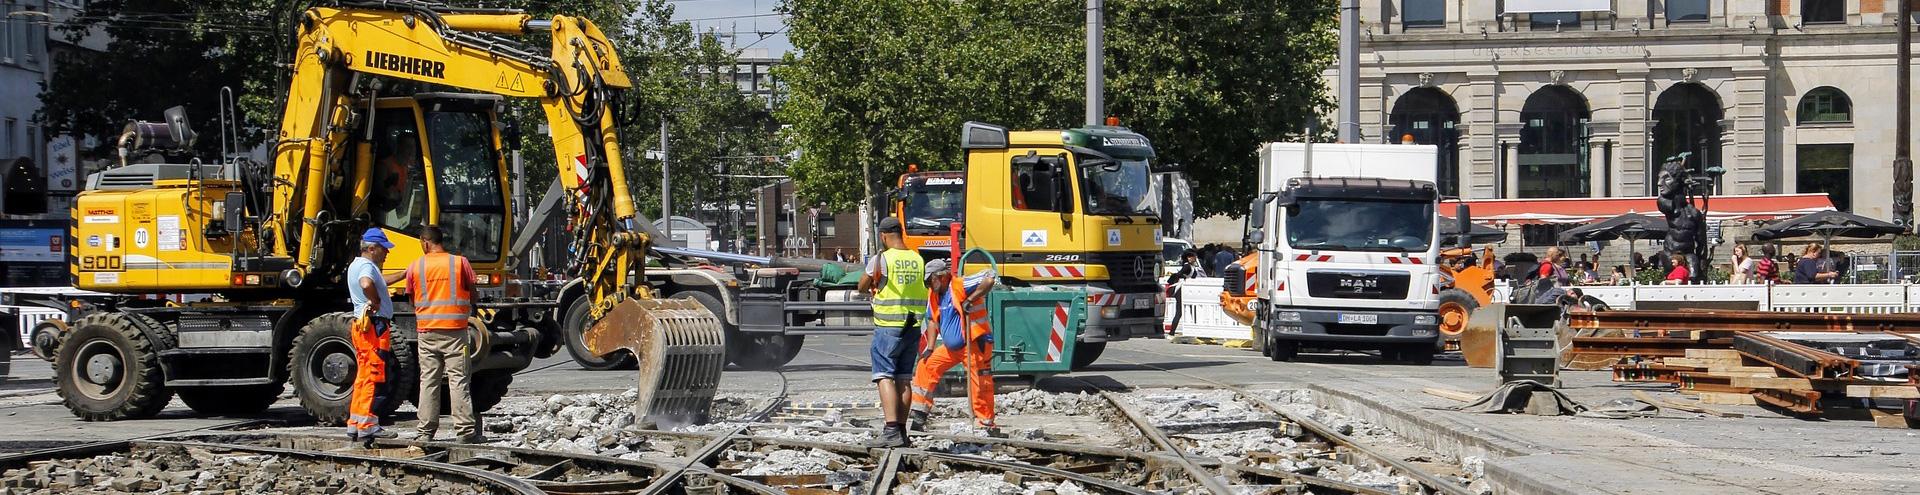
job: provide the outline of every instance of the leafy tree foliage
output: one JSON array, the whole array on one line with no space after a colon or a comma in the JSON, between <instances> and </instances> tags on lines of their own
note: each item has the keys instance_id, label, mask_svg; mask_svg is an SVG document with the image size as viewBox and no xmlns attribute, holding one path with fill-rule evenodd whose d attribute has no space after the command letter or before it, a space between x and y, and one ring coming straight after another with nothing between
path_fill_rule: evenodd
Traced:
<instances>
[{"instance_id":1,"label":"leafy tree foliage","mask_svg":"<svg viewBox=\"0 0 1920 495\"><path fill-rule=\"evenodd\" d=\"M912 162L933 169L957 169L962 161L956 132L963 121L978 120L1020 128L1061 128L1081 125L1084 83L1084 2L1076 0L955 0L947 3L906 0L786 0L781 8L791 15L789 37L802 53L776 72L789 86L792 96L778 117L792 125L785 137L801 156L791 168L802 194L843 207L860 201L863 181L879 191ZM1245 199L1252 196L1255 146L1260 142L1297 139L1330 102L1320 75L1334 58L1333 3L1244 0L1109 0L1106 40L1107 112L1154 141L1162 164L1182 164L1195 182L1197 214L1244 214Z\"/></svg>"}]
</instances>

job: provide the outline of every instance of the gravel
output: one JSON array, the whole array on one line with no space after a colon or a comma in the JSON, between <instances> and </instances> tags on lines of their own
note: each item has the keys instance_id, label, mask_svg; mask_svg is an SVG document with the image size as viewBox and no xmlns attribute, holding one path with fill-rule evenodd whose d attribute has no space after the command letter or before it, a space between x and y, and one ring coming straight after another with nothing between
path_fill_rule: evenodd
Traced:
<instances>
[{"instance_id":1,"label":"gravel","mask_svg":"<svg viewBox=\"0 0 1920 495\"><path fill-rule=\"evenodd\" d=\"M1239 400L1233 392L1221 390L1184 390L1180 391L1135 393L1125 396L1126 400L1148 418L1155 426L1163 428L1236 422L1271 421L1278 419L1275 415Z\"/></svg>"},{"instance_id":2,"label":"gravel","mask_svg":"<svg viewBox=\"0 0 1920 495\"><path fill-rule=\"evenodd\" d=\"M823 475L827 485L836 491L865 492L865 485L872 479L871 466L860 466L851 458L821 449L799 449L768 446L749 451L729 450L724 455L718 467L729 469L739 469L737 475L745 477L813 475Z\"/></svg>"},{"instance_id":3,"label":"gravel","mask_svg":"<svg viewBox=\"0 0 1920 495\"><path fill-rule=\"evenodd\" d=\"M159 446L81 459L52 460L29 469L18 469L0 473L0 492L15 494L121 494L144 493L395 493L458 494L482 492L484 487L425 476L395 476L386 468L357 463L337 464L271 455L218 453L176 446Z\"/></svg>"}]
</instances>

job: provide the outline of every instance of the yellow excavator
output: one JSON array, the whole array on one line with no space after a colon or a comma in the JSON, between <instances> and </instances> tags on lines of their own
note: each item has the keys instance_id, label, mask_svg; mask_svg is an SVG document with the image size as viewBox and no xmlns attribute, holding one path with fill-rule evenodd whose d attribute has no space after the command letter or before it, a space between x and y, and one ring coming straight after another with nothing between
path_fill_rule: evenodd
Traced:
<instances>
[{"instance_id":1,"label":"yellow excavator","mask_svg":"<svg viewBox=\"0 0 1920 495\"><path fill-rule=\"evenodd\" d=\"M325 424L344 421L354 371L344 273L363 230L378 226L395 242L382 270L398 273L423 254L417 237L425 226L438 225L447 234L449 250L472 260L479 285L470 327L474 406L483 411L504 396L515 372L558 350L564 342L562 314L586 329L581 339L597 353L631 352L639 358L642 421L703 421L725 361L722 328L715 315L693 300L660 300L643 273L652 241L628 191L616 120L619 93L631 86L614 47L593 23L578 17L539 18L514 10L450 8L439 5L390 0L335 3L306 10L297 25L298 38L281 126L272 143L271 164L128 164L93 175L75 203L71 268L75 287L91 293L71 299L70 329L55 360L59 393L72 413L90 422L153 416L176 395L200 413L244 414L264 411L291 382L303 407ZM504 152L516 136L502 137L504 98L534 99L545 112L572 237L572 284L538 295L535 284L509 280L513 228ZM194 135L183 113L169 110L166 123L130 123L122 150L186 149ZM397 397L416 395L411 309L396 296Z\"/></svg>"}]
</instances>

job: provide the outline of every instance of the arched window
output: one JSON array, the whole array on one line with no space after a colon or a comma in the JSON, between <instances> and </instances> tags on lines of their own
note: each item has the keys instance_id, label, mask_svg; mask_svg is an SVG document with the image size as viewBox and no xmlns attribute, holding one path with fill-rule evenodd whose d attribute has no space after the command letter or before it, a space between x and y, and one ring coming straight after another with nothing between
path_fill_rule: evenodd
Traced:
<instances>
[{"instance_id":1,"label":"arched window","mask_svg":"<svg viewBox=\"0 0 1920 495\"><path fill-rule=\"evenodd\" d=\"M1392 143L1401 143L1404 136L1411 136L1414 143L1436 145L1439 149L1437 182L1442 195L1459 195L1458 157L1459 153L1457 123L1460 119L1460 113L1454 99L1446 93L1436 88L1420 87L1407 92L1395 101L1390 120L1393 130L1387 138Z\"/></svg>"},{"instance_id":2,"label":"arched window","mask_svg":"<svg viewBox=\"0 0 1920 495\"><path fill-rule=\"evenodd\" d=\"M1654 108L1653 155L1649 157L1649 177L1658 173L1658 166L1672 157L1684 152L1692 154L1687 166L1697 172L1720 164L1721 133L1720 122L1724 116L1717 96L1703 85L1696 83L1681 83L1668 88L1658 96Z\"/></svg>"},{"instance_id":3,"label":"arched window","mask_svg":"<svg viewBox=\"0 0 1920 495\"><path fill-rule=\"evenodd\" d=\"M1851 122L1851 108L1850 99L1841 91L1832 87L1821 87L1808 92L1802 99L1798 108L1797 123L1803 124L1810 123L1846 123Z\"/></svg>"},{"instance_id":4,"label":"arched window","mask_svg":"<svg viewBox=\"0 0 1920 495\"><path fill-rule=\"evenodd\" d=\"M1520 198L1586 197L1588 193L1588 170L1585 153L1590 108L1583 96L1564 85L1549 85L1535 92L1526 100L1521 113L1520 145L1518 154Z\"/></svg>"}]
</instances>

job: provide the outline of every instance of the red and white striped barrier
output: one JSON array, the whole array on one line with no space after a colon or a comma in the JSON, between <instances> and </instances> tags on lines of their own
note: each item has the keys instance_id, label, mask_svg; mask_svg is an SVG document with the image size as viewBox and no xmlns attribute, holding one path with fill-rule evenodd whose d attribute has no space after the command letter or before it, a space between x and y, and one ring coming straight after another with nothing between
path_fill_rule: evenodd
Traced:
<instances>
[{"instance_id":1,"label":"red and white striped barrier","mask_svg":"<svg viewBox=\"0 0 1920 495\"><path fill-rule=\"evenodd\" d=\"M1047 362L1060 362L1064 350L1066 330L1068 322L1068 304L1062 303L1057 305L1054 313L1049 343L1047 349Z\"/></svg>"},{"instance_id":2,"label":"red and white striped barrier","mask_svg":"<svg viewBox=\"0 0 1920 495\"><path fill-rule=\"evenodd\" d=\"M1074 265L1035 265L1032 269L1032 276L1039 278L1085 278L1085 272L1080 266Z\"/></svg>"}]
</instances>

